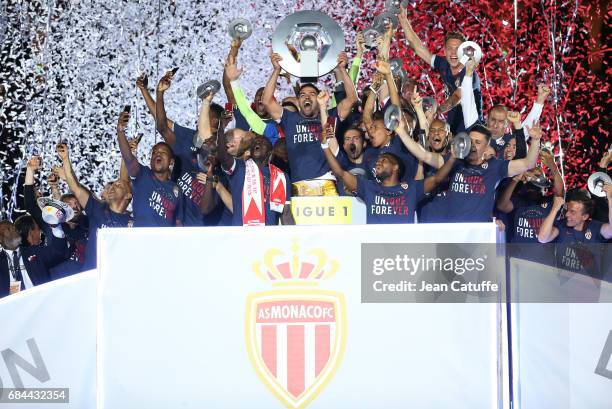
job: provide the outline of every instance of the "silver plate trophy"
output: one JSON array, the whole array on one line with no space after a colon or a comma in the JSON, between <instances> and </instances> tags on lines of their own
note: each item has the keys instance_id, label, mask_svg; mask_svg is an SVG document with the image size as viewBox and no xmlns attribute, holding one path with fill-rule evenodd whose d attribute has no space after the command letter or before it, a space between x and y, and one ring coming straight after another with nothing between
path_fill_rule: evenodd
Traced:
<instances>
[{"instance_id":1,"label":"silver plate trophy","mask_svg":"<svg viewBox=\"0 0 612 409\"><path fill-rule=\"evenodd\" d=\"M402 84L406 81L408 77L406 72L403 68L403 63L402 59L398 58L390 59L389 63L392 74L394 78L400 78Z\"/></svg>"},{"instance_id":2,"label":"silver plate trophy","mask_svg":"<svg viewBox=\"0 0 612 409\"><path fill-rule=\"evenodd\" d=\"M453 148L453 151L456 157L460 159L463 159L469 155L471 148L471 140L468 134L464 132L459 132L453 139L451 143Z\"/></svg>"},{"instance_id":3,"label":"silver plate trophy","mask_svg":"<svg viewBox=\"0 0 612 409\"><path fill-rule=\"evenodd\" d=\"M344 34L339 24L326 14L318 11L308 10L302 10L294 13L284 18L280 23L272 36L272 50L281 56L280 66L290 74L299 77L305 82L313 81L317 78L330 72L337 66L337 57L345 48ZM293 46L298 53L296 59L287 45Z\"/></svg>"},{"instance_id":4,"label":"silver plate trophy","mask_svg":"<svg viewBox=\"0 0 612 409\"><path fill-rule=\"evenodd\" d=\"M376 42L377 40L382 34L379 30L374 27L368 27L363 30L364 40L365 40L365 44L368 48L372 48L376 47Z\"/></svg>"},{"instance_id":5,"label":"silver plate trophy","mask_svg":"<svg viewBox=\"0 0 612 409\"><path fill-rule=\"evenodd\" d=\"M461 64L465 65L471 57L477 64L478 64L482 58L482 51L480 46L476 43L472 41L464 41L459 47L457 51L457 55L459 59Z\"/></svg>"},{"instance_id":6,"label":"silver plate trophy","mask_svg":"<svg viewBox=\"0 0 612 409\"><path fill-rule=\"evenodd\" d=\"M391 131L395 131L399 125L401 118L401 111L399 107L395 105L389 105L385 111L384 118L384 122L385 128Z\"/></svg>"},{"instance_id":7,"label":"silver plate trophy","mask_svg":"<svg viewBox=\"0 0 612 409\"><path fill-rule=\"evenodd\" d=\"M592 194L599 197L605 197L607 193L603 190L604 184L608 183L612 183L612 178L605 173L601 172L597 172L588 177L587 184L589 192Z\"/></svg>"},{"instance_id":8,"label":"silver plate trophy","mask_svg":"<svg viewBox=\"0 0 612 409\"><path fill-rule=\"evenodd\" d=\"M216 80L210 80L203 84L198 87L196 92L198 97L198 98L202 99L207 97L212 93L216 93L220 90L221 86L220 82Z\"/></svg>"},{"instance_id":9,"label":"silver plate trophy","mask_svg":"<svg viewBox=\"0 0 612 409\"><path fill-rule=\"evenodd\" d=\"M239 39L244 40L250 37L252 33L252 27L251 22L247 20L242 18L238 18L231 21L228 26L228 32L229 36L233 39Z\"/></svg>"},{"instance_id":10,"label":"silver plate trophy","mask_svg":"<svg viewBox=\"0 0 612 409\"><path fill-rule=\"evenodd\" d=\"M401 10L400 7L407 8L408 4L408 0L386 0L385 3L385 10L394 14L399 14Z\"/></svg>"},{"instance_id":11,"label":"silver plate trophy","mask_svg":"<svg viewBox=\"0 0 612 409\"><path fill-rule=\"evenodd\" d=\"M372 26L374 27L382 33L384 33L388 24L392 24L394 30L398 24L398 18L395 14L388 12L383 12L376 16L373 21Z\"/></svg>"},{"instance_id":12,"label":"silver plate trophy","mask_svg":"<svg viewBox=\"0 0 612 409\"><path fill-rule=\"evenodd\" d=\"M550 141L546 141L544 142L543 143L541 149L542 152L546 152L551 154L552 156L554 148L554 144Z\"/></svg>"},{"instance_id":13,"label":"silver plate trophy","mask_svg":"<svg viewBox=\"0 0 612 409\"><path fill-rule=\"evenodd\" d=\"M41 211L43 220L50 225L57 225L71 220L74 216L74 211L69 205L61 201L53 199L49 197L41 197L37 199L37 203Z\"/></svg>"},{"instance_id":14,"label":"silver plate trophy","mask_svg":"<svg viewBox=\"0 0 612 409\"><path fill-rule=\"evenodd\" d=\"M543 174L542 174L537 177L533 178L531 178L527 181L535 186L541 189L547 189L551 187L551 181Z\"/></svg>"},{"instance_id":15,"label":"silver plate trophy","mask_svg":"<svg viewBox=\"0 0 612 409\"><path fill-rule=\"evenodd\" d=\"M438 104L437 103L435 99L435 98L429 96L427 97L422 98L422 104L423 110L425 113L432 110L435 112L437 109Z\"/></svg>"}]
</instances>

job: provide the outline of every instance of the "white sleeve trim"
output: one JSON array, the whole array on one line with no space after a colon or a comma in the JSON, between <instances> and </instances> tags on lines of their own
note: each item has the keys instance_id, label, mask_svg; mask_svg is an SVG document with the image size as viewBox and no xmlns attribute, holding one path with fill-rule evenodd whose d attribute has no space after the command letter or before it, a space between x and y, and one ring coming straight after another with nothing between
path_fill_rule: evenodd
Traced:
<instances>
[{"instance_id":1,"label":"white sleeve trim","mask_svg":"<svg viewBox=\"0 0 612 409\"><path fill-rule=\"evenodd\" d=\"M434 66L436 55L434 54L432 54L432 57L430 63L431 68L434 68Z\"/></svg>"}]
</instances>

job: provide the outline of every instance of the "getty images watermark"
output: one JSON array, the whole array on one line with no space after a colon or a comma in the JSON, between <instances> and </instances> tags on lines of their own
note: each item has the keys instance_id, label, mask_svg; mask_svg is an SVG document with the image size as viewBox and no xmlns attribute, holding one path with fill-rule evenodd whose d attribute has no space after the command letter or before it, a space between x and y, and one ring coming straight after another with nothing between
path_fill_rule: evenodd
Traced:
<instances>
[{"instance_id":1,"label":"getty images watermark","mask_svg":"<svg viewBox=\"0 0 612 409\"><path fill-rule=\"evenodd\" d=\"M489 302L499 302L505 300L505 268L503 252L494 244L400 244L362 244L361 254L362 284L362 302L371 303L398 302L438 302L442 303Z\"/></svg>"}]
</instances>

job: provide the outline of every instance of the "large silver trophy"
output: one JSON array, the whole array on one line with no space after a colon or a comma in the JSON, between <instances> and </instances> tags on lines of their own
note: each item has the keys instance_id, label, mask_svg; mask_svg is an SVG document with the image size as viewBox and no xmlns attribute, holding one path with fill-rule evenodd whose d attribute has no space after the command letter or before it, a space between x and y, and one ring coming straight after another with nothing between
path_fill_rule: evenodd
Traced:
<instances>
[{"instance_id":1,"label":"large silver trophy","mask_svg":"<svg viewBox=\"0 0 612 409\"><path fill-rule=\"evenodd\" d=\"M606 197L606 192L602 189L606 183L612 184L612 178L605 173L601 172L594 172L588 179L587 183L589 192L594 195L600 197Z\"/></svg>"},{"instance_id":2,"label":"large silver trophy","mask_svg":"<svg viewBox=\"0 0 612 409\"><path fill-rule=\"evenodd\" d=\"M472 41L464 41L459 47L457 51L457 55L462 65L466 64L471 57L477 65L479 63L483 56L481 47L476 43Z\"/></svg>"},{"instance_id":3,"label":"large silver trophy","mask_svg":"<svg viewBox=\"0 0 612 409\"><path fill-rule=\"evenodd\" d=\"M303 82L316 81L317 78L330 72L336 67L338 55L345 49L345 42L343 30L334 20L324 13L317 11L306 10L293 13L281 21L272 37L272 51L281 55L280 66L289 73L300 78ZM296 52L296 57L292 51L292 47Z\"/></svg>"},{"instance_id":4,"label":"large silver trophy","mask_svg":"<svg viewBox=\"0 0 612 409\"><path fill-rule=\"evenodd\" d=\"M453 139L451 143L455 156L460 159L465 159L469 155L471 148L471 139L468 134L464 132L459 132Z\"/></svg>"},{"instance_id":5,"label":"large silver trophy","mask_svg":"<svg viewBox=\"0 0 612 409\"><path fill-rule=\"evenodd\" d=\"M242 18L238 18L231 21L228 26L228 32L229 36L233 39L237 39L244 40L248 38L252 33L252 27L251 23L247 20Z\"/></svg>"}]
</instances>

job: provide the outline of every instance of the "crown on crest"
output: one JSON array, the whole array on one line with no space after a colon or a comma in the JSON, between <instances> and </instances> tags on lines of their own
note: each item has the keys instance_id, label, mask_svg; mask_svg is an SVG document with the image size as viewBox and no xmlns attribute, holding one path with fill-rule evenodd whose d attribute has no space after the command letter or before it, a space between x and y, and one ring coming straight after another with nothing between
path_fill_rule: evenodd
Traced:
<instances>
[{"instance_id":1,"label":"crown on crest","mask_svg":"<svg viewBox=\"0 0 612 409\"><path fill-rule=\"evenodd\" d=\"M317 285L320 280L327 279L334 275L338 270L339 265L338 261L329 257L324 249L320 248L313 248L301 254L298 239L293 239L290 254L275 247L265 252L263 260L259 260L253 263L252 269L260 278L271 281L275 285Z\"/></svg>"}]
</instances>

